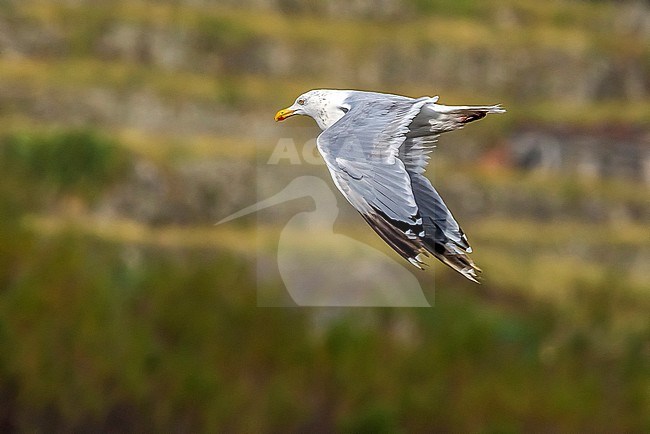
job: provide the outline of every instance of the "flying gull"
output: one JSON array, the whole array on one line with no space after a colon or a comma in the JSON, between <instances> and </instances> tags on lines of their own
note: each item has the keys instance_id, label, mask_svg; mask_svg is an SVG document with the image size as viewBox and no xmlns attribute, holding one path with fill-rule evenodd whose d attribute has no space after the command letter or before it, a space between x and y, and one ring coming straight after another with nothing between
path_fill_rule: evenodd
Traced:
<instances>
[{"instance_id":1,"label":"flying gull","mask_svg":"<svg viewBox=\"0 0 650 434\"><path fill-rule=\"evenodd\" d=\"M424 174L433 145L440 134L461 128L467 123L483 118L489 113L502 113L506 111L500 106L449 106L437 104L438 97L413 98L390 94L349 90L311 90L298 97L293 105L276 113L275 120L280 121L294 115L307 115L314 119L322 131L317 140L317 147L324 159L337 188L379 236L397 252L415 266L422 269L424 257L431 254L475 283L481 271L468 255L472 250L464 233L438 193Z\"/></svg>"}]
</instances>

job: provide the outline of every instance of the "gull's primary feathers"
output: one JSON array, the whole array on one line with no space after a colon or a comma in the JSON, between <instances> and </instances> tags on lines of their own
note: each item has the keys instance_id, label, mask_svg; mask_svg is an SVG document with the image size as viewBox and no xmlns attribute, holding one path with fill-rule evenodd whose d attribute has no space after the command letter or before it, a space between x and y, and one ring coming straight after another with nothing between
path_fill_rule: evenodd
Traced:
<instances>
[{"instance_id":1,"label":"gull's primary feathers","mask_svg":"<svg viewBox=\"0 0 650 434\"><path fill-rule=\"evenodd\" d=\"M306 115L312 117L323 131L317 139L317 146L325 161L336 186L381 238L402 256L417 267L422 268L422 257L431 254L476 283L480 270L468 255L472 250L465 235L440 196L424 174L434 142L441 133L461 128L467 123L484 117L489 113L501 113L506 111L499 106L449 106L437 104L438 97L423 97L415 99L397 95L347 90L312 90L298 97L293 105L276 113L275 120L279 121L294 115Z\"/></svg>"}]
</instances>

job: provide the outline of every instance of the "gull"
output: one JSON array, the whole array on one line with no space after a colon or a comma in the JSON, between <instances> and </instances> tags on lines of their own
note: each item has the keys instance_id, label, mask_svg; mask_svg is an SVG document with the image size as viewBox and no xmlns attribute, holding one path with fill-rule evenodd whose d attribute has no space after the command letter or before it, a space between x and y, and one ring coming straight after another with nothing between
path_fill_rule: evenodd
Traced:
<instances>
[{"instance_id":1,"label":"gull","mask_svg":"<svg viewBox=\"0 0 650 434\"><path fill-rule=\"evenodd\" d=\"M423 269L425 257L432 255L470 280L478 283L480 269L468 255L472 250L465 234L438 193L424 174L434 145L440 134L462 128L465 124L483 118L488 114L506 112L500 105L482 106L450 106L438 104L438 96L414 98L391 94L350 90L319 89L309 91L299 96L291 106L276 113L275 120L280 121L295 115L305 115L314 119L322 131L317 140L317 147L325 162L336 187L379 236L400 255L418 268Z\"/></svg>"}]
</instances>

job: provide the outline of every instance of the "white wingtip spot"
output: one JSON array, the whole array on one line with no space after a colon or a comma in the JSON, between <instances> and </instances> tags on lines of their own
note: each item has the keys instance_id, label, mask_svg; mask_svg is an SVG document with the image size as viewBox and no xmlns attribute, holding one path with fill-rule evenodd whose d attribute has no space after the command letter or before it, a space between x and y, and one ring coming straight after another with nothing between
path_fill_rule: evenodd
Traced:
<instances>
[{"instance_id":1,"label":"white wingtip spot","mask_svg":"<svg viewBox=\"0 0 650 434\"><path fill-rule=\"evenodd\" d=\"M417 237L413 231L412 229L408 229L405 233L409 239L416 239Z\"/></svg>"},{"instance_id":2,"label":"white wingtip spot","mask_svg":"<svg viewBox=\"0 0 650 434\"><path fill-rule=\"evenodd\" d=\"M429 256L427 252L423 250L414 257L408 258L407 258L409 262L419 269L423 270L430 265L425 262L424 263L424 259Z\"/></svg>"},{"instance_id":3,"label":"white wingtip spot","mask_svg":"<svg viewBox=\"0 0 650 434\"><path fill-rule=\"evenodd\" d=\"M471 268L465 268L459 271L463 274L466 278L480 285L480 281L478 280L478 276L475 270Z\"/></svg>"}]
</instances>

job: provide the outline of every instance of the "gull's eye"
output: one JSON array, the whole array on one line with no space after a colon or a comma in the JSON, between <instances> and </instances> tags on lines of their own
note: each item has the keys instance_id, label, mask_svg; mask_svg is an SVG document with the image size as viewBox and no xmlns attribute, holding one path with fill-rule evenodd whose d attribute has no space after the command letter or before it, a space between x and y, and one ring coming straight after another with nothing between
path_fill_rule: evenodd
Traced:
<instances>
[{"instance_id":1,"label":"gull's eye","mask_svg":"<svg viewBox=\"0 0 650 434\"><path fill-rule=\"evenodd\" d=\"M304 105L305 104L305 100L304 99L300 99L296 102L300 105Z\"/></svg>"}]
</instances>

